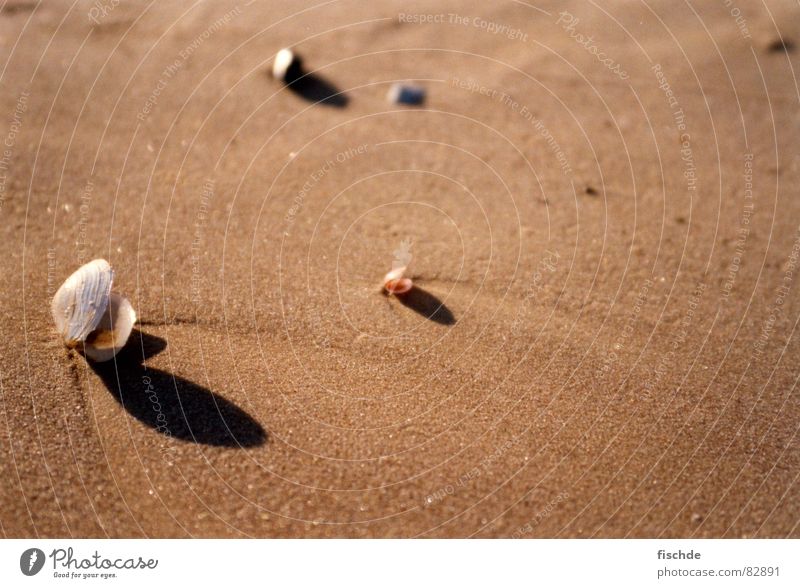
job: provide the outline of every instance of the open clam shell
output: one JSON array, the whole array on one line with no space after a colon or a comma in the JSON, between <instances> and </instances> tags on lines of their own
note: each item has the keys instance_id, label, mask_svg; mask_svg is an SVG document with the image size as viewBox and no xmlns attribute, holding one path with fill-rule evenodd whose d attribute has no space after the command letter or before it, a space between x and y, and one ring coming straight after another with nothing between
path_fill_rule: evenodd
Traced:
<instances>
[{"instance_id":1,"label":"open clam shell","mask_svg":"<svg viewBox=\"0 0 800 588\"><path fill-rule=\"evenodd\" d=\"M68 347L82 347L87 356L96 361L106 361L111 359L126 343L136 319L135 313L129 301L121 295L111 292L114 274L113 270L106 260L96 259L79 268L65 281L56 293L51 304L51 310L56 327Z\"/></svg>"},{"instance_id":2,"label":"open clam shell","mask_svg":"<svg viewBox=\"0 0 800 588\"><path fill-rule=\"evenodd\" d=\"M402 266L394 269L387 273L384 278L383 285L385 291L390 294L399 295L409 292L413 288L413 283L411 279L405 277L406 267Z\"/></svg>"},{"instance_id":3,"label":"open clam shell","mask_svg":"<svg viewBox=\"0 0 800 588\"><path fill-rule=\"evenodd\" d=\"M136 320L136 314L128 299L112 291L109 297L109 304L96 329L90 333L84 344L85 355L98 362L103 362L112 359L124 346L130 335Z\"/></svg>"},{"instance_id":4,"label":"open clam shell","mask_svg":"<svg viewBox=\"0 0 800 588\"><path fill-rule=\"evenodd\" d=\"M66 344L71 347L85 340L91 332L96 329L107 307L113 281L113 270L105 259L96 259L84 265L69 276L56 293L52 301L51 310L57 329L64 339Z\"/></svg>"}]
</instances>

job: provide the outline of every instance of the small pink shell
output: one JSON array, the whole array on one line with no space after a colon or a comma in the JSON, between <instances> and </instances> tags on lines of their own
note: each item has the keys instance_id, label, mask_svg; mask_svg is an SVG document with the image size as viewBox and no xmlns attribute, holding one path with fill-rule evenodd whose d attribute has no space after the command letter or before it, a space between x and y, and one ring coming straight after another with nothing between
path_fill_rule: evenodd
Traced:
<instances>
[{"instance_id":1,"label":"small pink shell","mask_svg":"<svg viewBox=\"0 0 800 588\"><path fill-rule=\"evenodd\" d=\"M407 293L412 289L413 283L411 279L404 277L406 267L405 266L394 269L385 275L383 285L384 289L390 294L398 295Z\"/></svg>"}]
</instances>

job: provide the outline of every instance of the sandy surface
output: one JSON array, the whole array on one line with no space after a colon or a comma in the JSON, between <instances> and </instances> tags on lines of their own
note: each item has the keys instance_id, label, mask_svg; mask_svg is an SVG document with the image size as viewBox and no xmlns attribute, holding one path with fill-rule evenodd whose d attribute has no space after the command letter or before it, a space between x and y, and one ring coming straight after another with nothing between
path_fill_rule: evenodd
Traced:
<instances>
[{"instance_id":1,"label":"sandy surface","mask_svg":"<svg viewBox=\"0 0 800 588\"><path fill-rule=\"evenodd\" d=\"M797 50L775 43L782 37L800 43L797 3L693 2L400 2L106 3L7 0L0 11L2 183L0 214L0 529L5 536L144 537L467 537L779 537L800 535L798 351L800 235ZM115 288L131 297L141 322L118 361L98 367L64 348L54 334L48 300L75 267L102 256L116 269ZM295 46L314 77L294 92L267 75L273 55L283 46ZM380 279L396 259L409 256L417 290L403 301L379 294ZM389 105L385 96L393 80L415 79L429 91L423 107ZM327 104L313 103L327 88L344 94Z\"/></svg>"}]
</instances>

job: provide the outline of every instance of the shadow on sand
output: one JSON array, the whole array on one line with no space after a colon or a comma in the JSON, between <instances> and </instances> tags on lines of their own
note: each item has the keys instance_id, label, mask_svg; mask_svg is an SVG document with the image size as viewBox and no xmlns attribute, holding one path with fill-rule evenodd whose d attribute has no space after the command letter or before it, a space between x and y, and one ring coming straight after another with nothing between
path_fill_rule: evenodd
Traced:
<instances>
[{"instance_id":1,"label":"shadow on sand","mask_svg":"<svg viewBox=\"0 0 800 588\"><path fill-rule=\"evenodd\" d=\"M104 363L91 363L92 368L102 380L113 397L135 418L164 435L200 444L225 447L252 447L262 445L267 439L267 434L258 422L236 405L202 386L173 374L144 365L143 361L163 351L167 347L166 340L134 329L127 345L112 361Z\"/></svg>"},{"instance_id":2,"label":"shadow on sand","mask_svg":"<svg viewBox=\"0 0 800 588\"><path fill-rule=\"evenodd\" d=\"M292 69L288 72L285 82L289 90L300 97L310 102L339 108L343 108L348 105L349 100L347 96L333 84L317 74L313 73L304 73L302 66L298 61Z\"/></svg>"},{"instance_id":3,"label":"shadow on sand","mask_svg":"<svg viewBox=\"0 0 800 588\"><path fill-rule=\"evenodd\" d=\"M428 319L440 324L449 326L455 324L456 320L453 314L445 304L435 296L427 291L415 285L409 292L397 297L398 301L402 304Z\"/></svg>"}]
</instances>

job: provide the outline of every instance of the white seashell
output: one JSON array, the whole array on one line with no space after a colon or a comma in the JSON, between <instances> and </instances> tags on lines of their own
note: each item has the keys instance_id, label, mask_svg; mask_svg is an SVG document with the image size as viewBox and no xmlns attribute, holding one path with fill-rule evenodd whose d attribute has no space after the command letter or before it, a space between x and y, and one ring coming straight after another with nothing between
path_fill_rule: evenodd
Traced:
<instances>
[{"instance_id":1,"label":"white seashell","mask_svg":"<svg viewBox=\"0 0 800 588\"><path fill-rule=\"evenodd\" d=\"M301 69L301 61L289 48L283 48L276 55L273 64L272 73L273 77L286 83L290 83L299 76Z\"/></svg>"},{"instance_id":2,"label":"white seashell","mask_svg":"<svg viewBox=\"0 0 800 588\"><path fill-rule=\"evenodd\" d=\"M85 354L95 361L101 362L110 360L122 349L129 337L136 320L136 314L129 300L113 291L109 298L109 304L96 330L91 333L85 342Z\"/></svg>"},{"instance_id":3,"label":"white seashell","mask_svg":"<svg viewBox=\"0 0 800 588\"><path fill-rule=\"evenodd\" d=\"M400 295L409 292L413 286L412 279L404 277L407 268L403 266L394 269L387 273L384 278L383 285L384 290L389 294Z\"/></svg>"},{"instance_id":4,"label":"white seashell","mask_svg":"<svg viewBox=\"0 0 800 588\"><path fill-rule=\"evenodd\" d=\"M113 270L105 259L96 259L82 266L70 276L66 280L53 297L51 308L56 327L68 346L73 346L87 338L90 333L96 329L107 307L113 279Z\"/></svg>"},{"instance_id":5,"label":"white seashell","mask_svg":"<svg viewBox=\"0 0 800 588\"><path fill-rule=\"evenodd\" d=\"M102 259L96 259L79 268L65 281L56 293L51 304L51 311L58 331L68 348L83 345L83 349L87 356L97 361L108 361L125 345L136 319L135 312L127 299L111 291L114 273L108 262Z\"/></svg>"}]
</instances>

